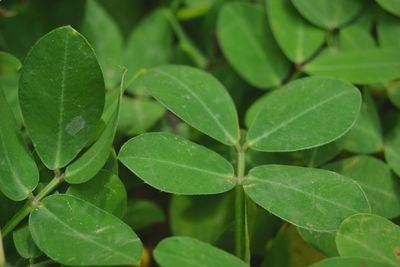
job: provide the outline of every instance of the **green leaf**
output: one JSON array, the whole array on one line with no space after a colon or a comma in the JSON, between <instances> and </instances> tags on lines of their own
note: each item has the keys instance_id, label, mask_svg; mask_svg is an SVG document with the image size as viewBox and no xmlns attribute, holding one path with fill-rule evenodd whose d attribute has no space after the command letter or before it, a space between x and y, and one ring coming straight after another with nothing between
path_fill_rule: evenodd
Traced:
<instances>
[{"instance_id":1,"label":"green leaf","mask_svg":"<svg viewBox=\"0 0 400 267\"><path fill-rule=\"evenodd\" d=\"M329 258L322 261L318 263L312 265L309 267L365 267L389 267L393 265L391 265L370 259L365 258L353 257L337 257L333 258Z\"/></svg>"},{"instance_id":2,"label":"green leaf","mask_svg":"<svg viewBox=\"0 0 400 267\"><path fill-rule=\"evenodd\" d=\"M394 128L388 134L385 140L384 149L384 154L386 162L387 162L394 172L398 175L400 175L400 122L398 122Z\"/></svg>"},{"instance_id":3,"label":"green leaf","mask_svg":"<svg viewBox=\"0 0 400 267\"><path fill-rule=\"evenodd\" d=\"M91 203L104 210L120 218L124 216L127 206L127 193L124 185L119 177L108 171L101 170L95 177L89 181L85 183L76 185L71 185L67 190L66 194L71 195Z\"/></svg>"},{"instance_id":4,"label":"green leaf","mask_svg":"<svg viewBox=\"0 0 400 267\"><path fill-rule=\"evenodd\" d=\"M394 84L389 84L389 86L387 88L387 92L389 99L396 107L400 109L400 83L396 82L392 83Z\"/></svg>"},{"instance_id":5,"label":"green leaf","mask_svg":"<svg viewBox=\"0 0 400 267\"><path fill-rule=\"evenodd\" d=\"M133 229L137 231L157 223L163 223L166 219L163 210L155 203L151 201L143 199L133 199L128 202L128 207L125 215L123 220Z\"/></svg>"},{"instance_id":6,"label":"green leaf","mask_svg":"<svg viewBox=\"0 0 400 267\"><path fill-rule=\"evenodd\" d=\"M30 233L29 228L28 226L24 226L19 229L13 232L13 239L15 247L18 253L24 258L28 259L35 258L43 254L35 244Z\"/></svg>"},{"instance_id":7,"label":"green leaf","mask_svg":"<svg viewBox=\"0 0 400 267\"><path fill-rule=\"evenodd\" d=\"M231 98L221 83L212 76L204 71L192 67L173 65L168 65L155 68L148 71L141 77L140 81L144 83L147 92L179 117L192 126L202 132L227 145L235 145L239 139L239 132L238 119L235 107Z\"/></svg>"},{"instance_id":8,"label":"green leaf","mask_svg":"<svg viewBox=\"0 0 400 267\"><path fill-rule=\"evenodd\" d=\"M292 4L290 0L266 0L269 21L272 32L280 47L287 57L294 63L301 63L312 56L325 41L325 32L322 30L312 25L299 14Z\"/></svg>"},{"instance_id":9,"label":"green leaf","mask_svg":"<svg viewBox=\"0 0 400 267\"><path fill-rule=\"evenodd\" d=\"M337 141L336 142L332 142L322 146L306 150L303 151L303 160L305 165L309 167L318 167L323 164L327 162L336 156L342 151L342 147L339 145Z\"/></svg>"},{"instance_id":10,"label":"green leaf","mask_svg":"<svg viewBox=\"0 0 400 267\"><path fill-rule=\"evenodd\" d=\"M367 48L374 48L377 46L375 41L373 37L370 33L368 28L364 28L356 24L357 25L351 25L347 27L342 28L339 33L338 38L338 45L339 49L344 50L358 50Z\"/></svg>"},{"instance_id":11,"label":"green leaf","mask_svg":"<svg viewBox=\"0 0 400 267\"><path fill-rule=\"evenodd\" d=\"M362 84L383 83L400 77L400 52L398 49L382 48L370 48L368 49L363 49L344 51L326 50L314 59L304 66L304 71L311 75L318 75L333 76L340 79L346 80L353 83Z\"/></svg>"},{"instance_id":12,"label":"green leaf","mask_svg":"<svg viewBox=\"0 0 400 267\"><path fill-rule=\"evenodd\" d=\"M104 117L110 117L105 128L100 136L94 144L81 156L67 167L65 173L65 180L71 184L77 184L87 182L101 169L108 159L117 128L120 111L120 106L122 94L122 84L121 89L112 91L113 97L112 101L109 105L105 107Z\"/></svg>"},{"instance_id":13,"label":"green leaf","mask_svg":"<svg viewBox=\"0 0 400 267\"><path fill-rule=\"evenodd\" d=\"M125 48L124 59L124 63L128 70L127 79L127 86L130 86L130 81L134 79L139 70L150 68L160 65L166 64L170 62L173 54L173 33L168 20L162 10L157 10L144 18L133 30L129 37Z\"/></svg>"},{"instance_id":14,"label":"green leaf","mask_svg":"<svg viewBox=\"0 0 400 267\"><path fill-rule=\"evenodd\" d=\"M376 215L368 214L358 214L350 217L343 221L336 236L336 243L340 256L359 257L380 261L391 266L400 266L399 248L400 240L400 227L385 218Z\"/></svg>"},{"instance_id":15,"label":"green leaf","mask_svg":"<svg viewBox=\"0 0 400 267\"><path fill-rule=\"evenodd\" d=\"M302 167L279 165L263 165L250 170L248 178L242 183L245 191L253 201L277 216L295 225L309 230L320 231L332 231L337 229L343 219L353 214L361 212L370 212L370 207L365 194L357 183L350 179L330 171Z\"/></svg>"},{"instance_id":16,"label":"green leaf","mask_svg":"<svg viewBox=\"0 0 400 267\"><path fill-rule=\"evenodd\" d=\"M292 0L292 2L298 11L307 19L311 22L318 26L331 30L337 28L350 21L360 12L363 6L364 0L337 0L333 1L329 0Z\"/></svg>"},{"instance_id":17,"label":"green leaf","mask_svg":"<svg viewBox=\"0 0 400 267\"><path fill-rule=\"evenodd\" d=\"M22 112L27 129L39 156L48 169L57 169L65 166L79 153L95 130L103 109L104 101L104 84L102 74L95 55L92 49L85 39L71 27L65 26L54 30L44 36L35 44L26 58L22 70L20 81L19 95Z\"/></svg>"},{"instance_id":18,"label":"green leaf","mask_svg":"<svg viewBox=\"0 0 400 267\"><path fill-rule=\"evenodd\" d=\"M394 218L400 215L400 184L396 178L392 176L390 169L384 162L375 158L368 156L355 156L324 166L324 168L337 172L347 177L354 179L361 187L364 191L371 205L372 212L381 216L389 218Z\"/></svg>"},{"instance_id":19,"label":"green leaf","mask_svg":"<svg viewBox=\"0 0 400 267\"><path fill-rule=\"evenodd\" d=\"M86 2L85 17L82 26L82 33L88 40L91 44L98 57L99 63L102 69L106 87L109 88L113 88L119 81L122 70L120 66L122 62L123 46L123 38L117 25L104 9L94 0L90 0Z\"/></svg>"},{"instance_id":20,"label":"green leaf","mask_svg":"<svg viewBox=\"0 0 400 267\"><path fill-rule=\"evenodd\" d=\"M29 226L33 239L39 248L48 256L55 261L62 264L69 265L87 266L94 265L138 265L140 261L143 249L141 242L134 232L129 227L116 217L85 201L72 196L60 194L56 194L45 198L31 213L29 220Z\"/></svg>"},{"instance_id":21,"label":"green leaf","mask_svg":"<svg viewBox=\"0 0 400 267\"><path fill-rule=\"evenodd\" d=\"M256 87L263 88L267 88L280 85L289 72L290 65L276 43L268 26L266 15L263 11L249 4L239 2L226 4L221 10L218 17L217 30L220 45L225 56L238 73L248 82Z\"/></svg>"},{"instance_id":22,"label":"green leaf","mask_svg":"<svg viewBox=\"0 0 400 267\"><path fill-rule=\"evenodd\" d=\"M363 102L361 108L360 114L357 120L351 130L340 139L338 141L343 149L355 153L360 153L364 154L371 153L375 153L381 151L383 147L383 141L381 125L378 113L376 109L374 101L371 97L368 91L364 91L363 98Z\"/></svg>"},{"instance_id":23,"label":"green leaf","mask_svg":"<svg viewBox=\"0 0 400 267\"><path fill-rule=\"evenodd\" d=\"M400 1L398 0L376 0L377 3L385 10L397 16L400 16Z\"/></svg>"},{"instance_id":24,"label":"green leaf","mask_svg":"<svg viewBox=\"0 0 400 267\"><path fill-rule=\"evenodd\" d=\"M167 133L146 133L129 140L121 149L118 157L122 163L139 177L151 186L163 191L171 193L192 195L193 194L212 194L221 193L232 189L235 185L234 171L232 165L220 155L204 147L191 142L181 137Z\"/></svg>"},{"instance_id":25,"label":"green leaf","mask_svg":"<svg viewBox=\"0 0 400 267\"><path fill-rule=\"evenodd\" d=\"M359 91L352 85L348 83L337 79L318 77L311 77L294 81L269 94L265 100L264 105L258 113L251 126L247 135L247 142L250 147L258 151L277 152L292 151L311 148L322 145L335 140L347 132L353 125L358 115L361 103L361 99Z\"/></svg>"},{"instance_id":26,"label":"green leaf","mask_svg":"<svg viewBox=\"0 0 400 267\"><path fill-rule=\"evenodd\" d=\"M121 104L121 112L118 126L118 130L128 136L131 136L141 134L147 131L153 127L156 123L165 113L165 108L158 103L152 100L145 98L133 98L123 97Z\"/></svg>"},{"instance_id":27,"label":"green leaf","mask_svg":"<svg viewBox=\"0 0 400 267\"><path fill-rule=\"evenodd\" d=\"M13 113L5 97L1 88L0 89L0 160L0 189L3 194L14 201L20 201L25 199L36 187L39 181L39 174L38 169L32 157L25 144L15 120Z\"/></svg>"},{"instance_id":28,"label":"green leaf","mask_svg":"<svg viewBox=\"0 0 400 267\"><path fill-rule=\"evenodd\" d=\"M201 241L187 237L170 237L163 240L159 243L154 251L154 256L157 263L162 267L196 267L200 266L205 267L224 267L228 266L233 267L244 267L248 266L238 258L222 250Z\"/></svg>"},{"instance_id":29,"label":"green leaf","mask_svg":"<svg viewBox=\"0 0 400 267\"><path fill-rule=\"evenodd\" d=\"M337 256L339 255L336 246L335 239L336 235L336 231L326 232L322 232L312 231L302 228L297 228L299 233L304 240L309 244L315 248L326 256L330 257Z\"/></svg>"},{"instance_id":30,"label":"green leaf","mask_svg":"<svg viewBox=\"0 0 400 267\"><path fill-rule=\"evenodd\" d=\"M387 15L385 16L381 15L378 20L377 25L377 35L379 43L381 47L400 47L400 18L392 16Z\"/></svg>"}]
</instances>

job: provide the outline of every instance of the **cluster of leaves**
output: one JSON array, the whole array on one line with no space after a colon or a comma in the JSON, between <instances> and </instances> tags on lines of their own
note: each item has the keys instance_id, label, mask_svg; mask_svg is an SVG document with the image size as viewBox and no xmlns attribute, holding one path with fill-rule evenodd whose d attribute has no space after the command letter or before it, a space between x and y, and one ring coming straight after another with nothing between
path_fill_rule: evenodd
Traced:
<instances>
[{"instance_id":1,"label":"cluster of leaves","mask_svg":"<svg viewBox=\"0 0 400 267\"><path fill-rule=\"evenodd\" d=\"M40 0L36 1L10 1L1 6L0 33L0 195L0 266L89 266L130 265L174 267L193 266L217 267L230 266L312 267L400 266L400 186L400 2L396 0L270 0L248 1L211 0L151 1Z\"/></svg>"}]
</instances>

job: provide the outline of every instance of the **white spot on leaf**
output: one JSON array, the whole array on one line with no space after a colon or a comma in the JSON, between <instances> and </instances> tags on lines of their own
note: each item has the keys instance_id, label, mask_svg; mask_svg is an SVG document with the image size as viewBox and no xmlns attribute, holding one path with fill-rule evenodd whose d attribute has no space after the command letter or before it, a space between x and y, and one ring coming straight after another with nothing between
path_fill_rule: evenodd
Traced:
<instances>
[{"instance_id":1,"label":"white spot on leaf","mask_svg":"<svg viewBox=\"0 0 400 267\"><path fill-rule=\"evenodd\" d=\"M82 116L78 116L73 119L66 125L65 129L69 135L70 134L72 136L76 135L77 133L83 129L85 125L85 121L83 117Z\"/></svg>"}]
</instances>

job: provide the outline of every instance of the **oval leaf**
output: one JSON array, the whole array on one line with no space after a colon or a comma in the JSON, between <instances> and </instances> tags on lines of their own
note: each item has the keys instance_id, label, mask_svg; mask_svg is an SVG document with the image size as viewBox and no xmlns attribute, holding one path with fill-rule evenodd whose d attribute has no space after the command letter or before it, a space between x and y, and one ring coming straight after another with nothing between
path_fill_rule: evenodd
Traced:
<instances>
[{"instance_id":1,"label":"oval leaf","mask_svg":"<svg viewBox=\"0 0 400 267\"><path fill-rule=\"evenodd\" d=\"M20 201L25 199L35 188L39 181L39 174L38 169L32 157L25 144L15 120L13 113L3 93L2 87L0 90L0 160L0 189L3 194L14 201Z\"/></svg>"},{"instance_id":2,"label":"oval leaf","mask_svg":"<svg viewBox=\"0 0 400 267\"><path fill-rule=\"evenodd\" d=\"M280 50L276 43L268 26L266 15L263 11L254 6L244 3L229 3L222 8L218 17L217 30L220 45L224 54L228 60L236 70L244 79L255 87L266 88L280 85L282 81L289 73L290 65Z\"/></svg>"},{"instance_id":3,"label":"oval leaf","mask_svg":"<svg viewBox=\"0 0 400 267\"><path fill-rule=\"evenodd\" d=\"M256 150L272 152L292 151L310 148L324 144L333 141L341 136L351 128L357 118L360 109L361 101L361 97L359 91L355 87L348 83L335 79L319 77L311 77L294 81L275 91L268 95L264 102L264 106L260 109L249 130L247 137L247 142L250 147Z\"/></svg>"},{"instance_id":4,"label":"oval leaf","mask_svg":"<svg viewBox=\"0 0 400 267\"><path fill-rule=\"evenodd\" d=\"M171 237L163 240L159 243L154 251L154 256L157 263L162 267L196 267L200 266L205 267L224 267L228 266L233 267L249 267L244 262L232 255L222 250L201 241L187 237Z\"/></svg>"},{"instance_id":5,"label":"oval leaf","mask_svg":"<svg viewBox=\"0 0 400 267\"><path fill-rule=\"evenodd\" d=\"M389 267L393 265L391 265L377 261L365 258L351 257L334 257L336 258L332 258L326 259L318 263L312 265L309 267Z\"/></svg>"},{"instance_id":6,"label":"oval leaf","mask_svg":"<svg viewBox=\"0 0 400 267\"><path fill-rule=\"evenodd\" d=\"M399 49L381 48L370 48L368 49L361 49L345 51L327 50L322 53L304 67L304 71L312 75L318 75L331 76L349 81L350 82L358 84L368 84L386 82L400 77L400 53Z\"/></svg>"},{"instance_id":7,"label":"oval leaf","mask_svg":"<svg viewBox=\"0 0 400 267\"><path fill-rule=\"evenodd\" d=\"M71 27L67 26L52 31L40 39L31 50L26 59L21 73L19 95L22 113L28 131L39 156L45 165L51 169L63 167L75 157L85 145L94 131L101 114L104 103L104 82L100 67L92 49L84 38Z\"/></svg>"},{"instance_id":8,"label":"oval leaf","mask_svg":"<svg viewBox=\"0 0 400 267\"><path fill-rule=\"evenodd\" d=\"M214 194L224 192L232 189L235 185L234 173L232 165L220 155L204 147L191 142L181 137L166 133L147 133L131 139L123 145L119 154L120 161L133 172L147 183L160 190L177 194Z\"/></svg>"},{"instance_id":9,"label":"oval leaf","mask_svg":"<svg viewBox=\"0 0 400 267\"><path fill-rule=\"evenodd\" d=\"M400 227L385 218L376 215L368 214L358 214L345 219L340 227L336 237L336 242L339 253L341 256L360 257L381 261L392 266L400 266L399 247L400 241Z\"/></svg>"},{"instance_id":10,"label":"oval leaf","mask_svg":"<svg viewBox=\"0 0 400 267\"><path fill-rule=\"evenodd\" d=\"M140 261L143 249L141 242L131 228L112 215L87 202L72 196L59 194L46 197L31 213L29 220L29 227L33 238L38 247L48 256L55 261L67 265L87 266L94 265L138 265Z\"/></svg>"},{"instance_id":11,"label":"oval leaf","mask_svg":"<svg viewBox=\"0 0 400 267\"><path fill-rule=\"evenodd\" d=\"M379 5L384 9L389 12L395 15L400 16L400 1L398 0L376 0Z\"/></svg>"},{"instance_id":12,"label":"oval leaf","mask_svg":"<svg viewBox=\"0 0 400 267\"><path fill-rule=\"evenodd\" d=\"M231 98L221 83L211 75L201 70L192 67L172 65L168 65L155 68L148 71L142 76L140 80L146 86L146 91L179 117L195 128L223 143L228 145L232 145L236 144L239 138L239 130L237 113L235 107Z\"/></svg>"},{"instance_id":13,"label":"oval leaf","mask_svg":"<svg viewBox=\"0 0 400 267\"><path fill-rule=\"evenodd\" d=\"M350 179L330 171L300 167L280 165L264 165L251 169L249 176L243 183L245 191L250 197L254 201L265 209L279 217L295 225L309 230L322 231L331 231L336 230L344 219L353 214L361 212L370 212L370 207L365 194L357 183Z\"/></svg>"},{"instance_id":14,"label":"oval leaf","mask_svg":"<svg viewBox=\"0 0 400 267\"><path fill-rule=\"evenodd\" d=\"M38 248L34 242L33 240L28 226L25 226L13 232L13 239L15 247L18 253L24 258L28 259L32 259L42 255L42 253Z\"/></svg>"}]
</instances>

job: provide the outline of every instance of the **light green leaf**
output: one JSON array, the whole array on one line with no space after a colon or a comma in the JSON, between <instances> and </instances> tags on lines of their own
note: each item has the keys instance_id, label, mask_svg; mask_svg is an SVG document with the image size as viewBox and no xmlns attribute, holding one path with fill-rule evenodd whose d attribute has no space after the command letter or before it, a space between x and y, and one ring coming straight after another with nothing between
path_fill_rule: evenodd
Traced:
<instances>
[{"instance_id":1,"label":"light green leaf","mask_svg":"<svg viewBox=\"0 0 400 267\"><path fill-rule=\"evenodd\" d=\"M155 224L159 223L163 223L166 219L163 210L155 203L151 201L143 199L133 199L128 202L128 207L125 215L123 219L125 223L127 223L133 229L137 231Z\"/></svg>"},{"instance_id":2,"label":"light green leaf","mask_svg":"<svg viewBox=\"0 0 400 267\"><path fill-rule=\"evenodd\" d=\"M125 48L124 59L124 63L128 70L127 79L127 86L129 87L132 81L139 70L153 67L169 63L172 57L173 51L173 33L167 17L162 10L157 10L144 18L134 29L130 35Z\"/></svg>"},{"instance_id":3,"label":"light green leaf","mask_svg":"<svg viewBox=\"0 0 400 267\"><path fill-rule=\"evenodd\" d=\"M400 240L400 227L385 218L376 215L368 214L358 214L350 217L343 221L336 236L336 243L340 256L359 257L380 261L391 266L400 266L399 248Z\"/></svg>"},{"instance_id":4,"label":"light green leaf","mask_svg":"<svg viewBox=\"0 0 400 267\"><path fill-rule=\"evenodd\" d=\"M264 106L259 111L251 126L247 135L247 142L250 147L258 151L277 152L292 151L310 148L322 145L335 140L347 132L353 125L358 115L361 103L361 99L359 91L351 84L337 79L318 77L311 77L294 81L275 91L268 95L264 102Z\"/></svg>"},{"instance_id":5,"label":"light green leaf","mask_svg":"<svg viewBox=\"0 0 400 267\"><path fill-rule=\"evenodd\" d=\"M272 32L280 47L287 57L294 63L302 63L316 52L320 46L325 42L325 32L321 29L314 26L304 19L297 11L292 4L290 0L266 0L269 21Z\"/></svg>"},{"instance_id":6,"label":"light green leaf","mask_svg":"<svg viewBox=\"0 0 400 267\"><path fill-rule=\"evenodd\" d=\"M312 231L302 228L297 228L299 233L304 240L309 244L328 257L338 256L338 252L336 246L335 239L336 235L336 231L326 232L322 232Z\"/></svg>"},{"instance_id":7,"label":"light green leaf","mask_svg":"<svg viewBox=\"0 0 400 267\"><path fill-rule=\"evenodd\" d=\"M155 101L145 98L133 98L123 97L121 104L121 112L118 126L118 130L128 136L138 135L147 131L153 127L156 123L165 113L165 108Z\"/></svg>"},{"instance_id":8,"label":"light green leaf","mask_svg":"<svg viewBox=\"0 0 400 267\"><path fill-rule=\"evenodd\" d=\"M353 257L337 257L333 258L329 258L322 261L318 263L312 265L309 267L389 267L393 265L391 265L370 259L365 258Z\"/></svg>"},{"instance_id":9,"label":"light green leaf","mask_svg":"<svg viewBox=\"0 0 400 267\"><path fill-rule=\"evenodd\" d=\"M400 182L392 176L390 169L384 162L375 158L368 156L355 156L324 166L324 168L337 172L347 177L354 179L361 187L364 191L371 205L372 211L374 213L387 218L394 218L400 215Z\"/></svg>"},{"instance_id":10,"label":"light green leaf","mask_svg":"<svg viewBox=\"0 0 400 267\"><path fill-rule=\"evenodd\" d=\"M85 183L76 185L71 185L67 190L66 194L71 195L91 203L104 210L120 218L124 216L127 206L127 193L124 185L119 177L108 171L101 170L95 177L89 181Z\"/></svg>"},{"instance_id":11,"label":"light green leaf","mask_svg":"<svg viewBox=\"0 0 400 267\"><path fill-rule=\"evenodd\" d=\"M355 25L351 25L347 27L342 28L339 33L338 38L338 45L339 49L344 50L358 50L367 48L373 48L377 47L376 43L368 28L364 28L357 24Z\"/></svg>"},{"instance_id":12,"label":"light green leaf","mask_svg":"<svg viewBox=\"0 0 400 267\"><path fill-rule=\"evenodd\" d=\"M31 236L28 226L24 226L19 229L13 232L13 239L15 247L17 251L23 258L30 259L35 258L43 254L35 244Z\"/></svg>"},{"instance_id":13,"label":"light green leaf","mask_svg":"<svg viewBox=\"0 0 400 267\"><path fill-rule=\"evenodd\" d=\"M105 266L110 265L138 265L140 261L143 249L141 242L134 232L129 227L116 217L85 201L72 196L60 194L56 194L45 198L40 205L33 209L30 215L29 222L29 226L33 239L39 248L48 256L55 261L62 264L82 266L99 265Z\"/></svg>"},{"instance_id":14,"label":"light green leaf","mask_svg":"<svg viewBox=\"0 0 400 267\"><path fill-rule=\"evenodd\" d=\"M399 120L394 128L390 131L385 140L384 149L384 154L386 162L387 162L394 172L398 175L400 175L400 122Z\"/></svg>"},{"instance_id":15,"label":"light green leaf","mask_svg":"<svg viewBox=\"0 0 400 267\"><path fill-rule=\"evenodd\" d=\"M338 142L343 149L355 153L375 153L381 151L383 147L383 141L381 125L378 113L377 112L374 101L371 97L368 91L364 91L363 98L363 102L361 108L360 114L357 120L351 130L340 139L339 138Z\"/></svg>"},{"instance_id":16,"label":"light green leaf","mask_svg":"<svg viewBox=\"0 0 400 267\"><path fill-rule=\"evenodd\" d=\"M106 162L110 154L112 147L112 145L117 128L119 115L120 114L121 90L113 90L112 102L109 105L105 107L104 117L110 117L105 128L95 143L81 156L67 167L65 173L65 180L71 184L77 184L89 181L103 166Z\"/></svg>"},{"instance_id":17,"label":"light green leaf","mask_svg":"<svg viewBox=\"0 0 400 267\"><path fill-rule=\"evenodd\" d=\"M235 107L231 98L221 83L212 76L204 71L192 67L173 65L168 65L155 68L148 71L142 76L140 80L145 86L147 92L179 117L192 126L202 132L227 145L235 145L239 139L239 132L238 119Z\"/></svg>"},{"instance_id":18,"label":"light green leaf","mask_svg":"<svg viewBox=\"0 0 400 267\"><path fill-rule=\"evenodd\" d=\"M22 112L27 129L39 156L48 169L57 169L65 166L79 153L95 130L103 109L104 101L104 83L100 67L92 49L85 39L71 27L65 26L54 30L44 36L35 44L26 58L22 71L20 81L19 95Z\"/></svg>"},{"instance_id":19,"label":"light green leaf","mask_svg":"<svg viewBox=\"0 0 400 267\"><path fill-rule=\"evenodd\" d=\"M391 13L397 16L400 16L400 1L398 0L376 0L376 1L382 8Z\"/></svg>"},{"instance_id":20,"label":"light green leaf","mask_svg":"<svg viewBox=\"0 0 400 267\"><path fill-rule=\"evenodd\" d=\"M154 256L157 263L162 267L200 267L198 266L207 267L224 267L228 266L233 267L248 267L245 263L238 258L222 250L201 241L187 237L170 237L163 240L159 243L154 251Z\"/></svg>"},{"instance_id":21,"label":"light green leaf","mask_svg":"<svg viewBox=\"0 0 400 267\"><path fill-rule=\"evenodd\" d=\"M386 82L400 77L400 52L398 49L382 48L370 48L366 49L345 51L326 50L314 59L304 66L304 71L311 75L320 75L333 76L340 79L346 80L353 83L362 84L368 84Z\"/></svg>"},{"instance_id":22,"label":"light green leaf","mask_svg":"<svg viewBox=\"0 0 400 267\"><path fill-rule=\"evenodd\" d=\"M377 25L377 34L379 43L381 47L400 47L400 18L392 16L386 15L381 15L378 20Z\"/></svg>"},{"instance_id":23,"label":"light green leaf","mask_svg":"<svg viewBox=\"0 0 400 267\"><path fill-rule=\"evenodd\" d=\"M256 7L249 4L239 2L226 4L221 10L218 17L217 30L220 45L225 56L238 73L248 82L256 87L263 88L267 88L280 85L289 72L290 65L276 43L268 26L268 22L265 13Z\"/></svg>"},{"instance_id":24,"label":"light green leaf","mask_svg":"<svg viewBox=\"0 0 400 267\"><path fill-rule=\"evenodd\" d=\"M328 0L292 0L292 2L298 11L307 19L311 22L318 26L331 30L337 28L350 21L360 12L363 6L364 2L363 0L334 0L336 1Z\"/></svg>"},{"instance_id":25,"label":"light green leaf","mask_svg":"<svg viewBox=\"0 0 400 267\"><path fill-rule=\"evenodd\" d=\"M122 62L123 44L123 38L117 25L112 18L103 8L103 7L94 0L90 0L86 2L85 17L82 26L82 33L88 40L92 46L98 57L99 63L102 69L106 87L109 88L113 88L119 81L123 69L120 66Z\"/></svg>"},{"instance_id":26,"label":"light green leaf","mask_svg":"<svg viewBox=\"0 0 400 267\"><path fill-rule=\"evenodd\" d=\"M0 189L3 194L14 201L20 201L25 199L36 187L39 181L39 174L38 169L32 157L25 144L15 120L13 113L4 95L1 86L0 89L0 159Z\"/></svg>"},{"instance_id":27,"label":"light green leaf","mask_svg":"<svg viewBox=\"0 0 400 267\"><path fill-rule=\"evenodd\" d=\"M220 155L204 147L191 142L181 137L167 133L146 133L129 140L121 149L118 157L122 163L139 177L151 186L163 191L171 193L192 195L201 194L212 194L221 193L232 189L235 185L234 171L232 165Z\"/></svg>"},{"instance_id":28,"label":"light green leaf","mask_svg":"<svg viewBox=\"0 0 400 267\"><path fill-rule=\"evenodd\" d=\"M263 165L250 170L248 178L242 183L245 191L253 201L277 216L295 225L309 230L320 231L332 231L337 229L343 219L353 214L361 212L370 212L370 207L365 194L357 183L350 179L330 171L302 167L279 165Z\"/></svg>"}]
</instances>

